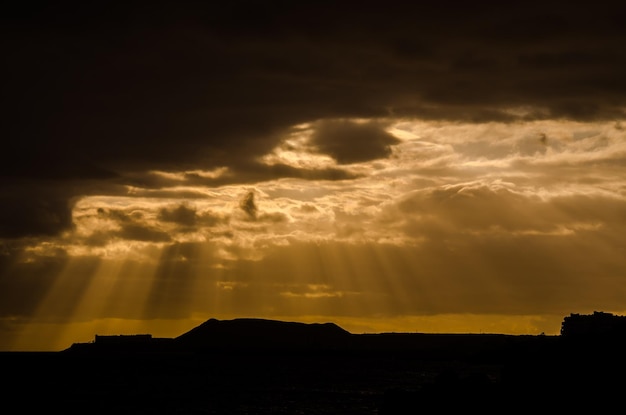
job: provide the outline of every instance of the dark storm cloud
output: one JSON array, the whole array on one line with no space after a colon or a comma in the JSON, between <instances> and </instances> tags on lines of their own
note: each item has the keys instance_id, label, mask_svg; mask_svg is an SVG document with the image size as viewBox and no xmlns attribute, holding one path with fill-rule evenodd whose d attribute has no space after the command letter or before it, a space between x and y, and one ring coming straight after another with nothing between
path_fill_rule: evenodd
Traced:
<instances>
[{"instance_id":1,"label":"dark storm cloud","mask_svg":"<svg viewBox=\"0 0 626 415\"><path fill-rule=\"evenodd\" d=\"M3 52L1 110L3 144L0 159L1 194L8 195L15 180L27 178L39 184L20 196L3 196L1 238L56 233L71 226L69 201L85 190L58 187L55 194L39 180L65 182L74 179L133 181L126 175L151 170L180 171L228 166L236 172L261 171L268 178L297 175L292 169L259 167L258 158L272 150L291 126L315 120L396 116L468 121L515 120L506 107L530 108L522 118L562 117L583 120L622 117L626 99L625 7L619 6L540 2L435 2L226 2L154 2L93 3L65 2L37 6L15 4L3 10L0 43ZM352 152L347 149L356 139L348 133L345 142L333 142L324 134L317 143L342 163L384 156L391 139L373 131L366 132Z\"/></svg>"},{"instance_id":2,"label":"dark storm cloud","mask_svg":"<svg viewBox=\"0 0 626 415\"><path fill-rule=\"evenodd\" d=\"M343 164L367 161L387 157L391 152L390 146L400 142L397 138L385 131L384 126L376 122L358 123L345 120L331 120L318 122L315 127L311 142L321 152L329 155L336 159L338 163Z\"/></svg>"}]
</instances>

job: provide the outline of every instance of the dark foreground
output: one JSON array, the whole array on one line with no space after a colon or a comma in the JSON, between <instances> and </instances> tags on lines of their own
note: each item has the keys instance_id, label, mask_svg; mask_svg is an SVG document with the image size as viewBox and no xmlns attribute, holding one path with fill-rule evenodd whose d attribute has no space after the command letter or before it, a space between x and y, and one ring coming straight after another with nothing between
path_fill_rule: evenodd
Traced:
<instances>
[{"instance_id":1,"label":"dark foreground","mask_svg":"<svg viewBox=\"0 0 626 415\"><path fill-rule=\"evenodd\" d=\"M557 336L499 336L481 335L448 337L431 334L406 347L385 347L381 345L365 348L334 350L257 350L244 348L187 352L125 351L82 353L0 353L3 382L2 394L4 407L13 408L13 413L111 414L409 414L460 411L479 411L483 413L524 413L548 410L567 411L591 410L595 413L622 406L625 368L624 341L620 339L588 339L568 341Z\"/></svg>"}]
</instances>

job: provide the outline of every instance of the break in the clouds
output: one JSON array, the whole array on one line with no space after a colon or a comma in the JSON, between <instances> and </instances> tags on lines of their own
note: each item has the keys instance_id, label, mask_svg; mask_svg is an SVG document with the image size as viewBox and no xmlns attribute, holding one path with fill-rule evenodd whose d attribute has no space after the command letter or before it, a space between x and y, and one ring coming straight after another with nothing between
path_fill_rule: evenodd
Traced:
<instances>
[{"instance_id":1,"label":"break in the clouds","mask_svg":"<svg viewBox=\"0 0 626 415\"><path fill-rule=\"evenodd\" d=\"M256 316L343 321L366 331L381 327L413 331L469 316L485 317L494 331L555 332L564 314L603 308L606 312L626 310L623 293L626 178L624 8L618 5L529 2L416 3L404 2L230 2L223 4L161 1L139 6L135 3L28 5L13 4L2 15L3 78L0 176L0 314L6 339L1 348L60 347L80 325L135 322L137 327L170 327L166 321L191 322L214 316ZM38 344L42 327L66 328L66 336Z\"/></svg>"}]
</instances>

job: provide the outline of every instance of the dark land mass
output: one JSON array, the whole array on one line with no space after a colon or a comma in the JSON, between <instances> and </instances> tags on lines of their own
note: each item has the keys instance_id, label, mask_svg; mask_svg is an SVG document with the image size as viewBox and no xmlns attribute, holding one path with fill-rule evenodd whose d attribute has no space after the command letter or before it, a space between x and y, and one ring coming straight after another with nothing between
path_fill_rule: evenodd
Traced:
<instances>
[{"instance_id":1,"label":"dark land mass","mask_svg":"<svg viewBox=\"0 0 626 415\"><path fill-rule=\"evenodd\" d=\"M20 413L112 414L414 414L427 412L478 411L484 413L522 413L542 411L613 411L623 405L626 336L622 317L599 312L589 316L572 315L564 320L561 335L443 334L402 333L352 334L332 323L308 324L256 319L210 320L175 338L154 338L150 335L96 336L92 343L77 343L62 352L1 352L4 406Z\"/></svg>"}]
</instances>

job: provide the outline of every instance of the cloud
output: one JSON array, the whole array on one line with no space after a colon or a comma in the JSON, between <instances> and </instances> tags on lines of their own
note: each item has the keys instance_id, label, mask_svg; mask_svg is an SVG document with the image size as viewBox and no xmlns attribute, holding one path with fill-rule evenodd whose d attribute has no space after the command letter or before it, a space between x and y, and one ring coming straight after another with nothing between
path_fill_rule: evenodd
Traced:
<instances>
[{"instance_id":1,"label":"cloud","mask_svg":"<svg viewBox=\"0 0 626 415\"><path fill-rule=\"evenodd\" d=\"M79 225L79 232L76 236L89 246L103 246L120 240L125 241L135 241L159 243L172 241L172 237L168 231L160 228L157 223L154 223L145 217L148 212L146 208L139 209L132 207L125 210L119 209L106 209L98 207L95 214L91 213L87 213L82 215L76 219ZM159 212L162 213L163 209Z\"/></svg>"},{"instance_id":2,"label":"cloud","mask_svg":"<svg viewBox=\"0 0 626 415\"><path fill-rule=\"evenodd\" d=\"M255 202L255 195L253 191L249 191L241 200L239 205L242 211L247 215L250 220L256 220L257 216L258 208Z\"/></svg>"},{"instance_id":3,"label":"cloud","mask_svg":"<svg viewBox=\"0 0 626 415\"><path fill-rule=\"evenodd\" d=\"M124 224L120 230L114 233L115 236L128 240L151 242L167 242L171 241L170 235L166 232L139 224L131 223L127 224Z\"/></svg>"},{"instance_id":4,"label":"cloud","mask_svg":"<svg viewBox=\"0 0 626 415\"><path fill-rule=\"evenodd\" d=\"M0 237L9 238L15 238L44 235L49 236L57 235L62 231L71 228L72 224L70 193L62 188L48 189L37 184L31 187L24 187L17 185L0 185L0 214L4 219L0 221ZM26 186L28 182L21 183Z\"/></svg>"},{"instance_id":5,"label":"cloud","mask_svg":"<svg viewBox=\"0 0 626 415\"><path fill-rule=\"evenodd\" d=\"M384 126L374 122L358 123L347 120L327 120L317 122L314 127L314 132L311 138L311 144L321 152L329 155L336 159L338 163L345 164L368 161L389 156L391 152L390 146L399 143L398 139L391 134L385 131Z\"/></svg>"},{"instance_id":6,"label":"cloud","mask_svg":"<svg viewBox=\"0 0 626 415\"><path fill-rule=\"evenodd\" d=\"M403 219L397 218L405 227L404 232L410 235L426 238L431 241L445 239L459 239L452 236L465 234L488 238L495 237L508 239L531 235L561 236L576 239L591 232L609 239L614 239L616 230L622 229L626 217L620 213L626 206L626 200L615 195L575 193L566 194L538 194L535 189L515 186L511 183L495 182L472 182L413 192L405 197L396 204Z\"/></svg>"},{"instance_id":7,"label":"cloud","mask_svg":"<svg viewBox=\"0 0 626 415\"><path fill-rule=\"evenodd\" d=\"M551 220L549 205L533 194L524 194L523 190L517 190L514 185L500 182L491 183L474 182L462 184L450 185L426 191L418 191L414 194L409 196L398 205L400 210L406 214L418 217L427 216L428 227L436 223L443 227L457 232L488 231L494 227L510 232L527 227L541 231L554 226L554 220Z\"/></svg>"},{"instance_id":8,"label":"cloud","mask_svg":"<svg viewBox=\"0 0 626 415\"><path fill-rule=\"evenodd\" d=\"M196 210L184 204L181 204L176 207L170 208L162 208L159 212L158 218L163 221L176 223L180 225L192 227L196 224L197 218Z\"/></svg>"},{"instance_id":9,"label":"cloud","mask_svg":"<svg viewBox=\"0 0 626 415\"><path fill-rule=\"evenodd\" d=\"M239 207L242 212L246 214L245 219L251 221L262 223L274 223L276 224L289 221L285 213L279 211L269 212L262 212L260 211L256 201L255 191L251 190L244 195L239 202Z\"/></svg>"},{"instance_id":10,"label":"cloud","mask_svg":"<svg viewBox=\"0 0 626 415\"><path fill-rule=\"evenodd\" d=\"M209 227L221 224L227 224L230 219L230 215L223 214L218 214L208 211L200 213L197 217L198 225L208 226Z\"/></svg>"}]
</instances>

